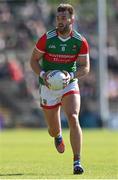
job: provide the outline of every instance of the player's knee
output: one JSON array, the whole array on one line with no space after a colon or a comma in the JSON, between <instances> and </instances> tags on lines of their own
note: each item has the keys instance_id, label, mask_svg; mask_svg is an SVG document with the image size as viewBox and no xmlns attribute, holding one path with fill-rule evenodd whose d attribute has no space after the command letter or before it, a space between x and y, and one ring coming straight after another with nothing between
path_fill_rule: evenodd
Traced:
<instances>
[{"instance_id":1,"label":"player's knee","mask_svg":"<svg viewBox=\"0 0 118 180\"><path fill-rule=\"evenodd\" d=\"M71 121L76 121L74 120L78 119L78 115L75 111L75 113L71 113L71 111L68 115L68 119Z\"/></svg>"},{"instance_id":2,"label":"player's knee","mask_svg":"<svg viewBox=\"0 0 118 180\"><path fill-rule=\"evenodd\" d=\"M50 135L50 136L55 137L60 133L60 130L56 129L48 129L48 131Z\"/></svg>"},{"instance_id":3,"label":"player's knee","mask_svg":"<svg viewBox=\"0 0 118 180\"><path fill-rule=\"evenodd\" d=\"M69 118L69 123L71 128L75 128L78 127L79 124L78 115L77 113L73 113L69 115L68 120Z\"/></svg>"}]
</instances>

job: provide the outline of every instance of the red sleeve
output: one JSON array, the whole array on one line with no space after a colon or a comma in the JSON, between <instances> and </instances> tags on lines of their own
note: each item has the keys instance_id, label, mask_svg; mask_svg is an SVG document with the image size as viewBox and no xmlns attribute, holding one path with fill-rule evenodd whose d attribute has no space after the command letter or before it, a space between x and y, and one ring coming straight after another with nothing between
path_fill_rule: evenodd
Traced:
<instances>
[{"instance_id":1,"label":"red sleeve","mask_svg":"<svg viewBox=\"0 0 118 180\"><path fill-rule=\"evenodd\" d=\"M45 52L46 48L46 43L47 37L45 33L37 42L36 44L36 48L43 53Z\"/></svg>"},{"instance_id":2,"label":"red sleeve","mask_svg":"<svg viewBox=\"0 0 118 180\"><path fill-rule=\"evenodd\" d=\"M82 40L82 44L79 52L79 55L85 55L89 53L89 46L87 41L83 36Z\"/></svg>"}]
</instances>

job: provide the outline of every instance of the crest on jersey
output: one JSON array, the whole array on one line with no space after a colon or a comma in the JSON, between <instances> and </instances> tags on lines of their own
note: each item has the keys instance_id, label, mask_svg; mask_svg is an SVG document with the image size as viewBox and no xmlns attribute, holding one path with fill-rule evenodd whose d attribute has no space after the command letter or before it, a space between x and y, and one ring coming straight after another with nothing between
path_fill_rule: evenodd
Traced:
<instances>
[{"instance_id":1,"label":"crest on jersey","mask_svg":"<svg viewBox=\"0 0 118 180\"><path fill-rule=\"evenodd\" d=\"M77 50L77 45L75 45L77 44L73 45L72 50Z\"/></svg>"},{"instance_id":2,"label":"crest on jersey","mask_svg":"<svg viewBox=\"0 0 118 180\"><path fill-rule=\"evenodd\" d=\"M62 51L65 51L65 46L63 46L61 47Z\"/></svg>"},{"instance_id":3,"label":"crest on jersey","mask_svg":"<svg viewBox=\"0 0 118 180\"><path fill-rule=\"evenodd\" d=\"M66 48L67 44L60 44L61 48L61 52L62 50L64 52Z\"/></svg>"}]
</instances>

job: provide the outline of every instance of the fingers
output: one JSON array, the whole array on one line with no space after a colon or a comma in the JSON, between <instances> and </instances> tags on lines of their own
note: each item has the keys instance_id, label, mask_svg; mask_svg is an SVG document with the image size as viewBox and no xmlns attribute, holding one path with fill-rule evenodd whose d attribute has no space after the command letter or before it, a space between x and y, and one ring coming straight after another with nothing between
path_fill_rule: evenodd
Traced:
<instances>
[{"instance_id":1,"label":"fingers","mask_svg":"<svg viewBox=\"0 0 118 180\"><path fill-rule=\"evenodd\" d=\"M43 73L42 77L40 78L42 78L45 85L49 88L50 85L49 84L47 81L47 75L49 72L50 71Z\"/></svg>"},{"instance_id":2,"label":"fingers","mask_svg":"<svg viewBox=\"0 0 118 180\"><path fill-rule=\"evenodd\" d=\"M66 78L64 79L69 79L70 81L70 74L66 71L63 70L63 72L66 76Z\"/></svg>"},{"instance_id":3,"label":"fingers","mask_svg":"<svg viewBox=\"0 0 118 180\"><path fill-rule=\"evenodd\" d=\"M65 77L63 77L62 81L63 81L63 86L65 88L69 83L71 79L73 79L72 77L74 76L73 74L75 73L72 72L72 73L70 73L64 70L62 71L65 74ZM44 72L42 73L42 77L41 77L43 79L43 81L47 88L48 87L49 89L51 89L51 84L48 82L50 80L48 79L48 74L52 71L49 71L44 73ZM71 75L72 74L72 75ZM73 76L72 76L73 75Z\"/></svg>"}]
</instances>

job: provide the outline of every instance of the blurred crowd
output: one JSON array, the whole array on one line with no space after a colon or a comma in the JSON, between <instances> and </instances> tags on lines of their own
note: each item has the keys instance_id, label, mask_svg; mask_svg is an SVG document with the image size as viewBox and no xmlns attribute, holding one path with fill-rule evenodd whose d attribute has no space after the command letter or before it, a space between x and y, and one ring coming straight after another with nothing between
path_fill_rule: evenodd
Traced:
<instances>
[{"instance_id":1,"label":"blurred crowd","mask_svg":"<svg viewBox=\"0 0 118 180\"><path fill-rule=\"evenodd\" d=\"M38 90L38 82L35 76L32 72L29 65L29 60L33 48L35 43L42 34L55 26L55 4L50 3L46 0L25 0L13 1L8 0L0 2L0 98L3 100L0 100L0 119L2 119L3 106L5 105L4 101L9 101L5 103L10 105L12 105L16 112L19 107L22 107L25 101L32 104L34 98L38 102L32 107L37 106L35 110L38 117L37 109L39 106L38 101L39 101L37 92ZM77 31L81 33L86 37L88 41L90 46L90 50L91 70L88 76L79 82L82 99L81 118L82 119L81 124L85 127L94 127L101 126L100 118L98 112L98 78L97 69L99 57L98 48L98 34L97 27L98 29L97 9L97 5L91 0L89 4L85 1L83 1L87 3L81 4L76 4L75 9L76 13L76 20L74 25ZM118 0L112 0L112 4L110 0L106 2L108 2L108 34L107 51L108 67L109 76L108 87L108 92L106 92L110 101L117 100L118 98L118 34L117 30L118 30ZM18 102L18 97L24 99L23 103L21 103L21 106L14 102ZM10 96L7 95L11 92ZM5 99L2 97L8 97ZM32 111L34 113L34 107Z\"/></svg>"}]
</instances>

